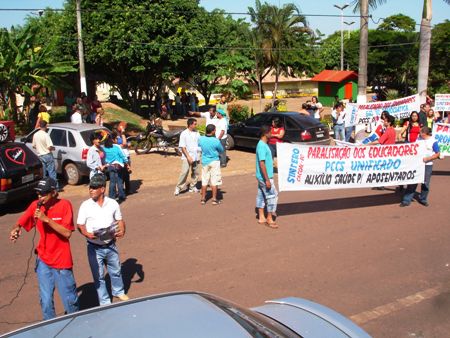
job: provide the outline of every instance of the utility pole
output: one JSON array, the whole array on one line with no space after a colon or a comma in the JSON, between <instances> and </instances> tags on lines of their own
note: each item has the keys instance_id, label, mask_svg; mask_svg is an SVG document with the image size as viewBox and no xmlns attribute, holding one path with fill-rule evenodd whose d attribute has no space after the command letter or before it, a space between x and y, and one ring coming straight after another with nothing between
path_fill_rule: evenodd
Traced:
<instances>
[{"instance_id":1,"label":"utility pole","mask_svg":"<svg viewBox=\"0 0 450 338\"><path fill-rule=\"evenodd\" d=\"M84 50L82 36L81 10L81 0L76 0L76 16L77 22L78 44L79 67L80 77L80 88L81 92L88 94L87 91L86 76L85 72L84 55Z\"/></svg>"},{"instance_id":2,"label":"utility pole","mask_svg":"<svg viewBox=\"0 0 450 338\"><path fill-rule=\"evenodd\" d=\"M349 4L345 4L341 6L334 4L334 7L338 8L341 12L341 58L340 63L341 65L340 70L343 71L344 69L344 59L343 61L344 55L344 40L343 36L344 32L343 33L344 28L343 25L344 23L343 10L349 6Z\"/></svg>"}]
</instances>

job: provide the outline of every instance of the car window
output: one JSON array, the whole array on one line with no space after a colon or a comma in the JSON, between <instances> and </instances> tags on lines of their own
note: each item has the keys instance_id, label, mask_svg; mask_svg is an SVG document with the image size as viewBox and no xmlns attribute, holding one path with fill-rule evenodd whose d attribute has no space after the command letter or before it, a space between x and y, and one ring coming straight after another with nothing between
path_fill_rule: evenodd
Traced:
<instances>
[{"instance_id":1,"label":"car window","mask_svg":"<svg viewBox=\"0 0 450 338\"><path fill-rule=\"evenodd\" d=\"M107 129L103 127L99 127L99 129L95 129L87 130L80 132L81 136L83 140L87 146L92 146L92 141L91 143L90 138L91 134L97 131L106 131L109 135L110 133L111 132Z\"/></svg>"},{"instance_id":2,"label":"car window","mask_svg":"<svg viewBox=\"0 0 450 338\"><path fill-rule=\"evenodd\" d=\"M69 147L76 147L76 142L72 132L70 130L68 133Z\"/></svg>"},{"instance_id":3,"label":"car window","mask_svg":"<svg viewBox=\"0 0 450 338\"><path fill-rule=\"evenodd\" d=\"M298 129L298 126L295 124L296 123L289 118L286 118L285 121L285 129L287 130Z\"/></svg>"},{"instance_id":4,"label":"car window","mask_svg":"<svg viewBox=\"0 0 450 338\"><path fill-rule=\"evenodd\" d=\"M245 124L248 126L256 127L260 127L266 122L268 117L266 115L262 114L257 114L246 121Z\"/></svg>"},{"instance_id":5,"label":"car window","mask_svg":"<svg viewBox=\"0 0 450 338\"><path fill-rule=\"evenodd\" d=\"M52 129L50 132L50 137L52 141L54 146L60 146L67 147L67 140L66 131L61 129Z\"/></svg>"}]
</instances>

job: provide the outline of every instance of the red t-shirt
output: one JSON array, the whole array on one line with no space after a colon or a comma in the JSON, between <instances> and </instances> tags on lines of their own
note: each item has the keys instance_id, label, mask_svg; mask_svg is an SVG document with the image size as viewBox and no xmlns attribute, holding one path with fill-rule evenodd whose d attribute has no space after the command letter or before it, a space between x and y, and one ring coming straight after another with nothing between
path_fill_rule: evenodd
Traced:
<instances>
[{"instance_id":1,"label":"red t-shirt","mask_svg":"<svg viewBox=\"0 0 450 338\"><path fill-rule=\"evenodd\" d=\"M278 128L271 127L271 135L273 136L277 136L281 134L284 130L282 127ZM268 142L270 144L274 144L283 142L283 140L277 137L271 137Z\"/></svg>"},{"instance_id":2,"label":"red t-shirt","mask_svg":"<svg viewBox=\"0 0 450 338\"><path fill-rule=\"evenodd\" d=\"M36 225L40 235L40 239L36 249L39 257L44 263L53 268L58 269L72 269L73 263L69 240L52 229L47 223L37 220ZM49 205L43 206L41 208L49 218L53 219L55 222L68 229L74 231L72 204L68 201L63 199L55 199L49 202ZM18 220L18 224L23 227L26 231L30 231L34 226L34 214L37 207L37 200L32 202L25 212Z\"/></svg>"},{"instance_id":3,"label":"red t-shirt","mask_svg":"<svg viewBox=\"0 0 450 338\"><path fill-rule=\"evenodd\" d=\"M411 126L411 128L409 130L409 142L411 142L411 143L416 141L420 133L420 126Z\"/></svg>"},{"instance_id":4,"label":"red t-shirt","mask_svg":"<svg viewBox=\"0 0 450 338\"><path fill-rule=\"evenodd\" d=\"M382 144L395 144L396 140L396 132L394 128L392 127L388 127L390 128L387 128L383 135L379 138L379 143Z\"/></svg>"}]
</instances>

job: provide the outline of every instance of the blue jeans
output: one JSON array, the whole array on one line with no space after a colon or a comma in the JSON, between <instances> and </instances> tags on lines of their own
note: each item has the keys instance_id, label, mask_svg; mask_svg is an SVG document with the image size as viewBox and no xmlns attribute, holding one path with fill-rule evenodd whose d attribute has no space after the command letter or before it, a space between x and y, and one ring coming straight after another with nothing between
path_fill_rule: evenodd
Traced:
<instances>
[{"instance_id":1,"label":"blue jeans","mask_svg":"<svg viewBox=\"0 0 450 338\"><path fill-rule=\"evenodd\" d=\"M55 161L53 157L52 153L51 153L44 155L40 155L39 158L41 162L43 165L43 173L44 177L49 177L55 180L57 189L59 189L59 185L58 183L55 165Z\"/></svg>"},{"instance_id":2,"label":"blue jeans","mask_svg":"<svg viewBox=\"0 0 450 338\"><path fill-rule=\"evenodd\" d=\"M344 124L340 124L342 125L334 125L333 129L334 131L334 138L337 140L344 141L345 139L345 129Z\"/></svg>"},{"instance_id":3,"label":"blue jeans","mask_svg":"<svg viewBox=\"0 0 450 338\"><path fill-rule=\"evenodd\" d=\"M354 127L355 126L351 126L349 127L345 127L345 140L346 142L350 142L350 138L351 138Z\"/></svg>"},{"instance_id":4,"label":"blue jeans","mask_svg":"<svg viewBox=\"0 0 450 338\"><path fill-rule=\"evenodd\" d=\"M57 269L50 267L37 257L35 270L37 274L39 285L40 302L44 320L47 320L56 317L53 296L54 290L56 285L66 313L72 313L79 310L78 298L77 293L75 280L71 269Z\"/></svg>"},{"instance_id":5,"label":"blue jeans","mask_svg":"<svg viewBox=\"0 0 450 338\"><path fill-rule=\"evenodd\" d=\"M426 203L429 192L431 178L432 172L432 165L425 165L425 172L424 183L422 183L421 187L421 191L418 197L418 200L423 203ZM402 202L409 205L412 201L415 195L418 184L409 184L411 185L407 185L407 186Z\"/></svg>"},{"instance_id":6,"label":"blue jeans","mask_svg":"<svg viewBox=\"0 0 450 338\"><path fill-rule=\"evenodd\" d=\"M108 246L103 247L88 242L87 247L88 259L94 281L94 285L98 294L99 304L102 305L110 304L111 300L106 287L104 268L104 264L106 264L107 270L110 277L112 294L114 296L120 296L125 294L124 290L124 286L121 273L121 266L118 251L115 243L112 243Z\"/></svg>"},{"instance_id":7,"label":"blue jeans","mask_svg":"<svg viewBox=\"0 0 450 338\"><path fill-rule=\"evenodd\" d=\"M273 179L270 179L271 185L271 189L267 190L265 182L258 180L258 187L256 199L256 206L258 209L262 209L266 206L267 211L272 213L276 212L278 196L278 194L274 184Z\"/></svg>"},{"instance_id":8,"label":"blue jeans","mask_svg":"<svg viewBox=\"0 0 450 338\"><path fill-rule=\"evenodd\" d=\"M125 199L126 197L123 187L122 170L120 167L119 169L114 166L109 166L108 169L109 175L110 177L109 194L108 193L109 198L116 199L117 196L120 199Z\"/></svg>"}]
</instances>

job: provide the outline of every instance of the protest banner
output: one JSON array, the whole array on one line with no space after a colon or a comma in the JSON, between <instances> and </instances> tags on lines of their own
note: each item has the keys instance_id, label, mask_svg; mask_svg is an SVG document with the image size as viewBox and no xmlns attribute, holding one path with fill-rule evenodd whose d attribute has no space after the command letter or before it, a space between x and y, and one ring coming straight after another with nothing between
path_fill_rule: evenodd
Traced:
<instances>
[{"instance_id":1,"label":"protest banner","mask_svg":"<svg viewBox=\"0 0 450 338\"><path fill-rule=\"evenodd\" d=\"M425 141L419 141L414 143L404 144L348 147L344 146L310 146L298 144L277 143L278 165L278 182L280 191L319 190L372 187L404 185L405 184L420 183L424 181L425 166L423 159L426 149Z\"/></svg>"},{"instance_id":2,"label":"protest banner","mask_svg":"<svg viewBox=\"0 0 450 338\"><path fill-rule=\"evenodd\" d=\"M450 94L435 94L435 101L434 110L437 111L450 111Z\"/></svg>"},{"instance_id":3,"label":"protest banner","mask_svg":"<svg viewBox=\"0 0 450 338\"><path fill-rule=\"evenodd\" d=\"M441 157L450 156L450 124L446 124L436 123L433 126L433 135L434 139L438 142L440 150L440 153Z\"/></svg>"},{"instance_id":4,"label":"protest banner","mask_svg":"<svg viewBox=\"0 0 450 338\"><path fill-rule=\"evenodd\" d=\"M347 103L345 110L345 126L363 125L370 124L376 124L380 117L382 111L387 111L398 120L409 118L412 111L420 111L420 102L419 95L413 95L401 99L386 101L380 101L361 104L351 103Z\"/></svg>"}]
</instances>

